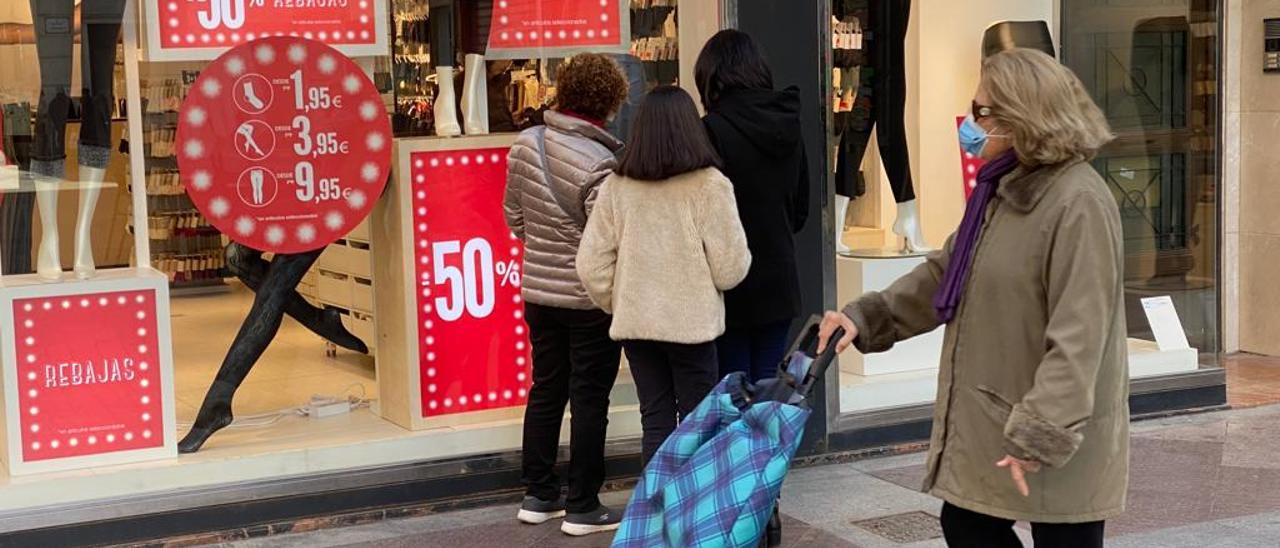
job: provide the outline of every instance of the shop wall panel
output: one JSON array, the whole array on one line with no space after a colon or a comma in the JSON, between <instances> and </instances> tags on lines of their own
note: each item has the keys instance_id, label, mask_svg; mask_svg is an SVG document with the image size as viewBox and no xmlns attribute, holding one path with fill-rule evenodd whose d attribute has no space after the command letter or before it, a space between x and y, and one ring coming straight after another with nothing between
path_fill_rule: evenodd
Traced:
<instances>
[{"instance_id":1,"label":"shop wall panel","mask_svg":"<svg viewBox=\"0 0 1280 548\"><path fill-rule=\"evenodd\" d=\"M828 84L826 69L830 45L830 8L827 2L819 0L800 0L786 2L738 1L738 27L757 41L772 68L776 87L798 86L801 91L803 136L809 162L809 214L807 224L796 237L802 301L802 317L835 307L835 259L831 207L832 188L826 174L831 172L829 155L825 151L829 145L829 100L826 91ZM818 452L825 447L829 402L836 402L837 386L815 388L814 413L808 421L802 453ZM828 379L836 379L835 367Z\"/></svg>"},{"instance_id":2,"label":"shop wall panel","mask_svg":"<svg viewBox=\"0 0 1280 548\"><path fill-rule=\"evenodd\" d=\"M1239 119L1238 151L1227 150L1228 157L1238 152L1239 186L1238 219L1238 261L1239 289L1238 310L1226 309L1224 314L1236 314L1238 319L1239 350L1269 355L1280 355L1280 341L1274 336L1280 326L1280 290L1274 282L1275 265L1280 263L1280 217L1275 212L1280 209L1280 189L1274 183L1280 168L1280 156L1275 151L1275 144L1280 138L1280 94L1275 91L1280 84L1280 75L1263 72L1263 18L1280 16L1280 0L1248 0L1239 3L1240 17L1231 19L1240 27L1228 29L1228 34L1238 34L1240 42L1238 64L1227 64L1238 72L1228 75L1228 81L1238 82Z\"/></svg>"}]
</instances>

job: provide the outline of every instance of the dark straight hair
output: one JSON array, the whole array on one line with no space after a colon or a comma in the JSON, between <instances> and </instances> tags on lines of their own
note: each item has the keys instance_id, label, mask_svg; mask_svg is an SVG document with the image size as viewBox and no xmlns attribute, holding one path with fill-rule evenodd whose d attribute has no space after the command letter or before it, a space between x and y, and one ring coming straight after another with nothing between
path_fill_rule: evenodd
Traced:
<instances>
[{"instance_id":1,"label":"dark straight hair","mask_svg":"<svg viewBox=\"0 0 1280 548\"><path fill-rule=\"evenodd\" d=\"M646 95L637 112L626 149L617 171L619 175L638 180L659 181L690 172L710 167L721 167L721 161L712 144L691 97L687 92L677 86L660 86Z\"/></svg>"},{"instance_id":2,"label":"dark straight hair","mask_svg":"<svg viewBox=\"0 0 1280 548\"><path fill-rule=\"evenodd\" d=\"M710 37L696 60L694 80L705 108L710 111L726 92L741 89L759 89L772 90L774 85L772 72L754 41L747 33L728 28Z\"/></svg>"}]
</instances>

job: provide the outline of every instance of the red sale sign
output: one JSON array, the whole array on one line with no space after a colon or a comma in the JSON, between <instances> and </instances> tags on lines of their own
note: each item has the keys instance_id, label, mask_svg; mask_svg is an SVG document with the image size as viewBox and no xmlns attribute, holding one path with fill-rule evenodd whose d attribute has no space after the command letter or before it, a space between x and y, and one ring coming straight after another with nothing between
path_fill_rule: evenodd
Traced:
<instances>
[{"instance_id":1,"label":"red sale sign","mask_svg":"<svg viewBox=\"0 0 1280 548\"><path fill-rule=\"evenodd\" d=\"M981 158L974 156L963 150L963 146L960 151L961 157L961 168L963 184L964 196L967 201L976 187L977 182L976 177L978 172L985 163ZM957 127L959 128L967 117L957 117Z\"/></svg>"},{"instance_id":2,"label":"red sale sign","mask_svg":"<svg viewBox=\"0 0 1280 548\"><path fill-rule=\"evenodd\" d=\"M390 123L378 91L360 67L339 52L318 42L299 38L267 38L233 48L202 71L181 109L176 146L182 180L193 202L215 227L237 242L261 251L295 253L318 249L346 235L369 214L387 183L392 143Z\"/></svg>"},{"instance_id":3,"label":"red sale sign","mask_svg":"<svg viewBox=\"0 0 1280 548\"><path fill-rule=\"evenodd\" d=\"M629 19L620 0L498 0L494 4L493 19L490 29L488 57L495 58L542 57L551 54L546 50L581 50L625 52L629 47Z\"/></svg>"},{"instance_id":4,"label":"red sale sign","mask_svg":"<svg viewBox=\"0 0 1280 548\"><path fill-rule=\"evenodd\" d=\"M505 148L412 153L414 254L416 277L422 416L427 417L523 405L531 382L531 351L520 291L523 248L505 224L502 206L506 177L506 149Z\"/></svg>"},{"instance_id":5,"label":"red sale sign","mask_svg":"<svg viewBox=\"0 0 1280 548\"><path fill-rule=\"evenodd\" d=\"M156 291L120 291L81 294L72 296L14 299L12 306L18 390L18 406L23 461L33 462L162 447L165 439Z\"/></svg>"},{"instance_id":6,"label":"red sale sign","mask_svg":"<svg viewBox=\"0 0 1280 548\"><path fill-rule=\"evenodd\" d=\"M147 46L148 59L154 61L207 60L215 58L227 48L267 37L299 37L316 40L337 47L350 56L387 55L387 0L146 0L148 42Z\"/></svg>"}]
</instances>

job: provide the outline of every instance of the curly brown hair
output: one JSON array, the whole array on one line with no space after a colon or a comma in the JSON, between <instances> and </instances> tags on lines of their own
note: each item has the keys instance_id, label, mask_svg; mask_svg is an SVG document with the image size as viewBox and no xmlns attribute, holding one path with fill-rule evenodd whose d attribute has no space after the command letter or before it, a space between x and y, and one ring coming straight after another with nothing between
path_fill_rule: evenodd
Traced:
<instances>
[{"instance_id":1,"label":"curly brown hair","mask_svg":"<svg viewBox=\"0 0 1280 548\"><path fill-rule=\"evenodd\" d=\"M605 55L590 53L582 53L573 57L566 63L561 65L557 72L556 106L557 110L568 111L578 115L602 121L617 112L628 96L629 87L627 79L617 63Z\"/></svg>"}]
</instances>

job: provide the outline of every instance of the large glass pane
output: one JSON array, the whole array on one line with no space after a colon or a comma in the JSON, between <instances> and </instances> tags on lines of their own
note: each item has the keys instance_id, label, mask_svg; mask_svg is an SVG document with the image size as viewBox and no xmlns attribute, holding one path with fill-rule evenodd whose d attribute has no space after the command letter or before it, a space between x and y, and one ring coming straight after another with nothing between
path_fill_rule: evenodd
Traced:
<instances>
[{"instance_id":1,"label":"large glass pane","mask_svg":"<svg viewBox=\"0 0 1280 548\"><path fill-rule=\"evenodd\" d=\"M1191 346L1199 351L1201 364L1215 365L1219 346L1217 285L1218 229L1216 181L1218 177L1219 7L1213 0L1062 0L1062 60L1077 72L1108 118L1118 138L1099 155L1094 165L1110 186L1120 208L1124 224L1126 259L1126 300L1132 352L1142 354L1144 342L1155 339L1141 303L1144 298L1171 296Z\"/></svg>"}]
</instances>

